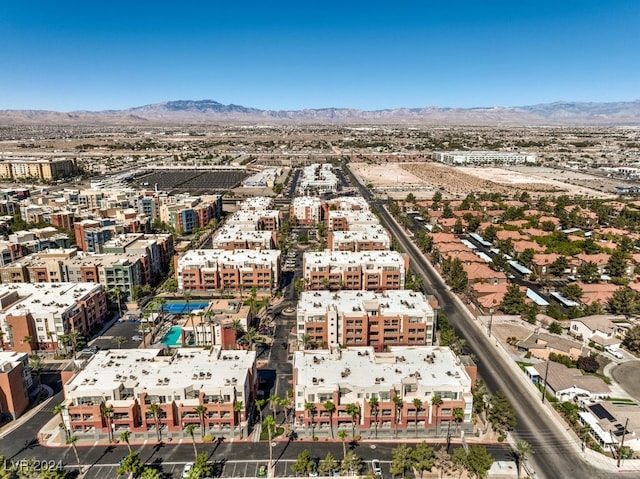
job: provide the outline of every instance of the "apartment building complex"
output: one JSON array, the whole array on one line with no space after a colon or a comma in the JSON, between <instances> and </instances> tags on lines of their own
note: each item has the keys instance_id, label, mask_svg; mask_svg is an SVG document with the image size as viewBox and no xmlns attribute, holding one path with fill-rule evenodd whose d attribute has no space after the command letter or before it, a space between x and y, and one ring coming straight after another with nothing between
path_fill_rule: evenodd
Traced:
<instances>
[{"instance_id":1,"label":"apartment building complex","mask_svg":"<svg viewBox=\"0 0 640 479\"><path fill-rule=\"evenodd\" d=\"M479 165L507 165L531 163L537 163L537 158L535 154L520 152L475 151L452 151L450 152L434 152L431 157L436 161L450 165L462 165L466 164Z\"/></svg>"},{"instance_id":2,"label":"apartment building complex","mask_svg":"<svg viewBox=\"0 0 640 479\"><path fill-rule=\"evenodd\" d=\"M27 353L3 351L0 354L0 415L10 415L14 420L20 416L27 408L29 404L28 392L33 383Z\"/></svg>"},{"instance_id":3,"label":"apartment building complex","mask_svg":"<svg viewBox=\"0 0 640 479\"><path fill-rule=\"evenodd\" d=\"M228 223L215 232L212 238L212 248L217 249L235 250L236 249L273 249L277 247L277 233L274 231L264 231L246 230L239 226Z\"/></svg>"},{"instance_id":4,"label":"apartment building complex","mask_svg":"<svg viewBox=\"0 0 640 479\"><path fill-rule=\"evenodd\" d=\"M391 250L391 235L380 224L370 224L366 225L358 225L347 231L330 231L327 236L327 248L332 251L364 251L387 250Z\"/></svg>"},{"instance_id":5,"label":"apartment building complex","mask_svg":"<svg viewBox=\"0 0 640 479\"><path fill-rule=\"evenodd\" d=\"M179 289L197 291L239 290L243 289L247 291L253 287L263 290L275 287L279 284L280 274L280 251L275 249L236 249L232 250L220 249L192 250L179 257L175 268Z\"/></svg>"},{"instance_id":6,"label":"apartment building complex","mask_svg":"<svg viewBox=\"0 0 640 479\"><path fill-rule=\"evenodd\" d=\"M131 234L119 236L105 243L103 249L110 253L101 254L83 253L74 248L60 249L52 249L44 252L31 254L11 263L0 267L0 283L27 283L92 282L101 283L107 291L119 287L127 300L132 300L135 287L153 283L156 278L168 270L174 251L172 235L153 235Z\"/></svg>"},{"instance_id":7,"label":"apartment building complex","mask_svg":"<svg viewBox=\"0 0 640 479\"><path fill-rule=\"evenodd\" d=\"M338 178L333 171L332 165L328 163L324 163L322 164L313 164L302 169L302 173L299 182L299 189L304 194L309 194L316 193L320 194L333 192L337 191L339 183Z\"/></svg>"},{"instance_id":8,"label":"apartment building complex","mask_svg":"<svg viewBox=\"0 0 640 479\"><path fill-rule=\"evenodd\" d=\"M255 351L225 351L215 346L210 349L198 348L174 348L166 356L161 349L140 349L100 351L89 359L81 371L64 384L65 402L68 413L65 417L65 426L73 434L87 434L95 436L113 431L116 435L125 430L135 433L161 433L166 439L173 432L183 431L191 423L204 433L218 436L222 433L246 433L247 415L255 399L257 379ZM151 404L159 406L159 413L155 416ZM102 414L106 407L110 407L111 414Z\"/></svg>"},{"instance_id":9,"label":"apartment building complex","mask_svg":"<svg viewBox=\"0 0 640 479\"><path fill-rule=\"evenodd\" d=\"M64 347L61 338L72 330L87 336L92 328L104 322L107 316L107 304L104 290L100 284L90 283L42 283L38 284L18 283L7 285L0 285L0 330L4 333L2 337L3 349L31 354L38 350L55 351Z\"/></svg>"},{"instance_id":10,"label":"apartment building complex","mask_svg":"<svg viewBox=\"0 0 640 479\"><path fill-rule=\"evenodd\" d=\"M471 432L472 398L471 389L477 374L475 365L458 357L447 347L404 347L390 346L386 352L378 352L372 347L354 347L299 351L294 353L293 378L296 423L328 434L330 428L351 430L353 418L348 412L348 405L355 405L359 413L356 417L356 432L374 429L383 430L398 430L415 427L424 434L444 423L453 422L456 408L462 410L462 429ZM330 413L324 406L330 400L335 406L335 411ZM433 404L432 399L437 396L443 401L440 405ZM413 399L419 399L422 405L417 411ZM377 401L375 411L371 401L374 397Z\"/></svg>"},{"instance_id":11,"label":"apartment building complex","mask_svg":"<svg viewBox=\"0 0 640 479\"><path fill-rule=\"evenodd\" d=\"M321 291L305 292L301 293L297 309L297 335L300 344L305 346L313 344L320 346L371 346L378 352L391 345L432 345L435 337L433 308L421 293L405 290L397 290L378 293L371 291L341 291L337 292Z\"/></svg>"},{"instance_id":12,"label":"apartment building complex","mask_svg":"<svg viewBox=\"0 0 640 479\"><path fill-rule=\"evenodd\" d=\"M176 202L172 204L162 204L159 209L159 220L171 226L177 231L184 234L190 234L196 229L205 227L212 219L216 219L220 217L222 209L222 195L206 198L196 197L176 197Z\"/></svg>"},{"instance_id":13,"label":"apartment building complex","mask_svg":"<svg viewBox=\"0 0 640 479\"><path fill-rule=\"evenodd\" d=\"M65 158L0 158L0 177L6 179L23 179L34 178L42 180L54 180L72 176L77 173L76 165L74 160Z\"/></svg>"},{"instance_id":14,"label":"apartment building complex","mask_svg":"<svg viewBox=\"0 0 640 479\"><path fill-rule=\"evenodd\" d=\"M405 276L409 266L409 257L394 251L364 251L358 252L342 251L305 252L303 256L303 281L305 290L368 290L379 291L404 289Z\"/></svg>"},{"instance_id":15,"label":"apartment building complex","mask_svg":"<svg viewBox=\"0 0 640 479\"><path fill-rule=\"evenodd\" d=\"M323 216L322 202L318 197L312 196L299 196L294 198L293 198L290 209L290 215L293 219L295 217L300 224L317 224L322 220Z\"/></svg>"}]
</instances>

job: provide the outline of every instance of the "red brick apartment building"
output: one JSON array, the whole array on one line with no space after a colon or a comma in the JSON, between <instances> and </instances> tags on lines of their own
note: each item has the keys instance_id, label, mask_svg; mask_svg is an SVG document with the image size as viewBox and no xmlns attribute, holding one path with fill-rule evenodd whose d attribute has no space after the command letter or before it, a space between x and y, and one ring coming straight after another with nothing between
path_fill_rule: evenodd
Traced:
<instances>
[{"instance_id":1,"label":"red brick apartment building","mask_svg":"<svg viewBox=\"0 0 640 479\"><path fill-rule=\"evenodd\" d=\"M255 399L257 378L254 351L226 351L214 346L210 349L198 348L172 348L169 355L163 355L163 350L147 349L101 351L90 358L80 371L63 385L68 415L65 426L73 434L86 434L98 438L112 430L117 438L121 431L127 430L133 433L143 433L155 438L158 431L166 438L174 433L182 433L187 425L193 424L204 433L218 436L222 433L240 434L246 433L247 415ZM240 410L235 410L234 405L241 405ZM156 405L158 410L154 415Z\"/></svg>"},{"instance_id":2,"label":"red brick apartment building","mask_svg":"<svg viewBox=\"0 0 640 479\"><path fill-rule=\"evenodd\" d=\"M328 291L303 292L298 303L297 316L297 336L301 344L318 347L345 346L371 346L377 351L382 351L386 346L403 345L432 345L434 340L434 310L421 293L404 290L380 292L366 291L341 291L333 293Z\"/></svg>"}]
</instances>

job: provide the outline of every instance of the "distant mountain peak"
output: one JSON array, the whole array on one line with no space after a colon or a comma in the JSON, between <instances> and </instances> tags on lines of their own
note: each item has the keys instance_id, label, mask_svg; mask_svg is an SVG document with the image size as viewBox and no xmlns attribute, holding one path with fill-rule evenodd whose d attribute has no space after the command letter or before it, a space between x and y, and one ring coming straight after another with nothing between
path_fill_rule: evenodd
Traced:
<instances>
[{"instance_id":1,"label":"distant mountain peak","mask_svg":"<svg viewBox=\"0 0 640 479\"><path fill-rule=\"evenodd\" d=\"M225 104L209 99L198 100L177 100L145 105L122 110L113 110L97 112L80 111L63 113L39 110L0 110L0 125L25 124L135 124L198 124L231 122L254 123L272 122L277 123L354 124L396 124L472 126L640 126L640 100L625 102L583 102L561 101L551 103L512 107L491 106L466 108L430 106L410 108L406 107L371 111L334 107L294 110L264 110L233 104Z\"/></svg>"}]
</instances>

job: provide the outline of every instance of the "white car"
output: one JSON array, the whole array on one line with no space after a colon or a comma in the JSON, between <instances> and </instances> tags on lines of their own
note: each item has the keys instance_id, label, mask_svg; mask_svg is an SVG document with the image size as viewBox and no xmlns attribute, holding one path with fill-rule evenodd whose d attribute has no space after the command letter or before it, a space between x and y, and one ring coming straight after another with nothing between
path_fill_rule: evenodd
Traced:
<instances>
[{"instance_id":1,"label":"white car","mask_svg":"<svg viewBox=\"0 0 640 479\"><path fill-rule=\"evenodd\" d=\"M192 468L193 468L194 464L195 463L191 462L185 464L182 474L182 478L185 479L189 477L189 473Z\"/></svg>"},{"instance_id":2,"label":"white car","mask_svg":"<svg viewBox=\"0 0 640 479\"><path fill-rule=\"evenodd\" d=\"M606 345L605 350L613 356L618 359L623 359L624 357L622 353L617 349L612 348Z\"/></svg>"},{"instance_id":3,"label":"white car","mask_svg":"<svg viewBox=\"0 0 640 479\"><path fill-rule=\"evenodd\" d=\"M371 463L372 464L372 468L374 475L381 477L383 476L380 462L378 459L374 459Z\"/></svg>"}]
</instances>

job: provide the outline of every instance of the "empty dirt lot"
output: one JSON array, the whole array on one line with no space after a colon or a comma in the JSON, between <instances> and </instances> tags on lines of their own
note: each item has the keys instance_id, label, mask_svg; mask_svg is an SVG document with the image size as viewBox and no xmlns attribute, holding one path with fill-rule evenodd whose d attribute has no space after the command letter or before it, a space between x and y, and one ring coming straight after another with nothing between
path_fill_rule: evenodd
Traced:
<instances>
[{"instance_id":1,"label":"empty dirt lot","mask_svg":"<svg viewBox=\"0 0 640 479\"><path fill-rule=\"evenodd\" d=\"M562 195L560 194L610 198L614 196L607 191L600 191L572 183L571 175L565 174L558 170L529 168L465 167L454 167L432 162L421 162L419 163L387 163L383 165L378 164L354 163L350 165L351 169L366 184L370 184L381 192L386 192L393 196L400 190L413 192L418 190L432 194L437 190L443 191L454 197L463 197L470 193L484 192L502 194L508 196L516 195L526 191L533 196ZM601 189L609 188L608 184L604 186L596 182L601 178L591 177L594 185ZM576 182L586 183L585 175L581 174L580 178L576 178Z\"/></svg>"}]
</instances>

